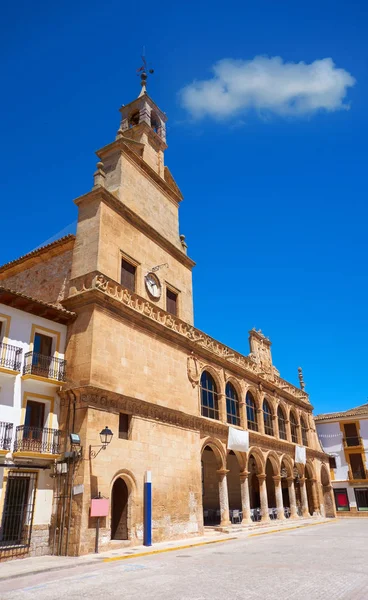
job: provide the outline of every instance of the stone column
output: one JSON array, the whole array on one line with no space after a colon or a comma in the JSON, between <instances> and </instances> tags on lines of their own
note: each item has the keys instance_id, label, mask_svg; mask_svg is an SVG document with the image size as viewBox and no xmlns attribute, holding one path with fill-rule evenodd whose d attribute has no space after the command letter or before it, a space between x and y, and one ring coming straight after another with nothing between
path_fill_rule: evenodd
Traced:
<instances>
[{"instance_id":1,"label":"stone column","mask_svg":"<svg viewBox=\"0 0 368 600\"><path fill-rule=\"evenodd\" d=\"M301 498L302 506L302 516L304 517L308 517L310 516L309 512L306 485L306 479L305 477L301 477L299 481L300 481Z\"/></svg>"},{"instance_id":2,"label":"stone column","mask_svg":"<svg viewBox=\"0 0 368 600\"><path fill-rule=\"evenodd\" d=\"M281 475L277 475L273 477L275 488L276 503L277 511L277 519L280 520L286 519L285 518L282 493L281 479Z\"/></svg>"},{"instance_id":3,"label":"stone column","mask_svg":"<svg viewBox=\"0 0 368 600\"><path fill-rule=\"evenodd\" d=\"M276 412L272 417L273 422L273 426L274 436L277 438L279 438L279 430L277 414L277 406L276 408Z\"/></svg>"},{"instance_id":4,"label":"stone column","mask_svg":"<svg viewBox=\"0 0 368 600\"><path fill-rule=\"evenodd\" d=\"M249 473L248 471L244 471L240 473L241 498L242 504L243 524L252 522L250 514L250 503L249 488L249 484L248 479Z\"/></svg>"},{"instance_id":5,"label":"stone column","mask_svg":"<svg viewBox=\"0 0 368 600\"><path fill-rule=\"evenodd\" d=\"M262 515L261 521L263 522L270 521L268 510L267 485L266 487L266 473L256 474L259 482L260 500L261 517Z\"/></svg>"},{"instance_id":6,"label":"stone column","mask_svg":"<svg viewBox=\"0 0 368 600\"><path fill-rule=\"evenodd\" d=\"M219 419L224 423L228 422L227 421L226 402L226 398L225 394L218 394L219 412Z\"/></svg>"},{"instance_id":7,"label":"stone column","mask_svg":"<svg viewBox=\"0 0 368 600\"><path fill-rule=\"evenodd\" d=\"M239 402L239 410L240 420L240 424L243 429L246 429L247 427L246 409L246 405L245 402Z\"/></svg>"},{"instance_id":8,"label":"stone column","mask_svg":"<svg viewBox=\"0 0 368 600\"><path fill-rule=\"evenodd\" d=\"M286 419L285 422L286 436L288 441L291 442L291 433L290 420L288 419Z\"/></svg>"},{"instance_id":9,"label":"stone column","mask_svg":"<svg viewBox=\"0 0 368 600\"><path fill-rule=\"evenodd\" d=\"M291 476L287 478L290 504L290 518L293 519L298 519L299 517L297 510L296 499L295 489L294 482L294 478L295 477Z\"/></svg>"},{"instance_id":10,"label":"stone column","mask_svg":"<svg viewBox=\"0 0 368 600\"><path fill-rule=\"evenodd\" d=\"M259 433L264 434L264 426L263 411L261 408L257 408L259 409L256 409L257 419L258 429Z\"/></svg>"},{"instance_id":11,"label":"stone column","mask_svg":"<svg viewBox=\"0 0 368 600\"><path fill-rule=\"evenodd\" d=\"M313 508L313 514L319 515L321 513L320 512L317 489L317 479L313 478L309 480L311 481Z\"/></svg>"},{"instance_id":12,"label":"stone column","mask_svg":"<svg viewBox=\"0 0 368 600\"><path fill-rule=\"evenodd\" d=\"M220 508L221 520L220 527L226 527L231 524L230 520L229 505L228 495L227 478L227 473L230 471L226 469L221 469L217 471L219 484L219 492Z\"/></svg>"}]
</instances>

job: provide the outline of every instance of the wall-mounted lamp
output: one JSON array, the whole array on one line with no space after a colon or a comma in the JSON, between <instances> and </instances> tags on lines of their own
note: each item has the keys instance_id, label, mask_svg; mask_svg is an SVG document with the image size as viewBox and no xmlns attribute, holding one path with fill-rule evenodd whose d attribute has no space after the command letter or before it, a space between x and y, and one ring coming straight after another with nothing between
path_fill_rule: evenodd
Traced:
<instances>
[{"instance_id":1,"label":"wall-mounted lamp","mask_svg":"<svg viewBox=\"0 0 368 600\"><path fill-rule=\"evenodd\" d=\"M99 436L100 434L101 445L96 446L90 446L89 452L89 456L90 458L94 458L98 455L101 450L105 450L108 445L109 445L111 441L113 436L113 432L106 426L100 433ZM99 450L97 451L91 449L94 448L99 448Z\"/></svg>"}]
</instances>

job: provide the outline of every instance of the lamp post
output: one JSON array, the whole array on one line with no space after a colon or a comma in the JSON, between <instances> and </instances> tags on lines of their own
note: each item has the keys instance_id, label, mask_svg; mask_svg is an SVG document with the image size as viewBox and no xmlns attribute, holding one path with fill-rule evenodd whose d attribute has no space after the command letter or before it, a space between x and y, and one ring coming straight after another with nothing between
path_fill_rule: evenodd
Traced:
<instances>
[{"instance_id":1,"label":"lamp post","mask_svg":"<svg viewBox=\"0 0 368 600\"><path fill-rule=\"evenodd\" d=\"M90 445L89 450L89 458L92 459L96 457L98 455L101 450L106 450L107 446L109 445L111 441L113 436L113 433L106 425L105 428L101 431L99 435L100 435L101 445L93 445L95 446ZM94 448L99 448L99 450L97 451L91 449Z\"/></svg>"}]
</instances>

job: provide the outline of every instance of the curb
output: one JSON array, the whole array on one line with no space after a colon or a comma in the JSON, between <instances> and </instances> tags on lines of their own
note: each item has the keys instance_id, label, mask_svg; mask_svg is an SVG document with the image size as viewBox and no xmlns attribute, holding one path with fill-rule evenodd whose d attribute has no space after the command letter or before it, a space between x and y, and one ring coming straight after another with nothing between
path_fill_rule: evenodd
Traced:
<instances>
[{"instance_id":1,"label":"curb","mask_svg":"<svg viewBox=\"0 0 368 600\"><path fill-rule=\"evenodd\" d=\"M223 539L213 540L183 545L175 547L166 548L132 554L130 555L124 555L116 557L111 557L103 559L102 562L112 562L142 557L151 555L164 553L202 546L213 544L222 543L239 539L236 537L228 537L230 538Z\"/></svg>"},{"instance_id":2,"label":"curb","mask_svg":"<svg viewBox=\"0 0 368 600\"><path fill-rule=\"evenodd\" d=\"M287 527L278 529L274 529L269 531L255 533L249 534L248 538L249 537L254 537L266 535L276 533L282 533L288 531L304 528L333 523L336 521L334 520L330 520L332 521L322 521L317 523L313 523L297 525L291 527Z\"/></svg>"},{"instance_id":3,"label":"curb","mask_svg":"<svg viewBox=\"0 0 368 600\"><path fill-rule=\"evenodd\" d=\"M43 573L47 573L61 570L70 569L81 566L81 565L75 563L72 565L61 565L44 569L36 569L32 571L28 571L23 573L18 573L11 575L3 577L0 576L0 583L9 580L17 578L21 578L35 575ZM92 560L84 561L82 565L90 565L102 562L97 559ZM2 564L6 564L5 562ZM0 565L1 568L1 562Z\"/></svg>"}]
</instances>

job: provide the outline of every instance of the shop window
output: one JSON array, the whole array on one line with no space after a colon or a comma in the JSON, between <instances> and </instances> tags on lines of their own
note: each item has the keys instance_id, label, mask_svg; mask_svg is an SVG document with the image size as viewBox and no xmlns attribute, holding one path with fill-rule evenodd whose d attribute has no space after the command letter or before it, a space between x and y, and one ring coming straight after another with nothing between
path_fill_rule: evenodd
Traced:
<instances>
[{"instance_id":1,"label":"shop window","mask_svg":"<svg viewBox=\"0 0 368 600\"><path fill-rule=\"evenodd\" d=\"M337 511L343 512L345 511L349 511L350 509L348 497L346 488L339 488L334 490L335 502Z\"/></svg>"},{"instance_id":2,"label":"shop window","mask_svg":"<svg viewBox=\"0 0 368 600\"><path fill-rule=\"evenodd\" d=\"M368 488L354 488L355 495L357 506L358 511L368 511Z\"/></svg>"}]
</instances>

